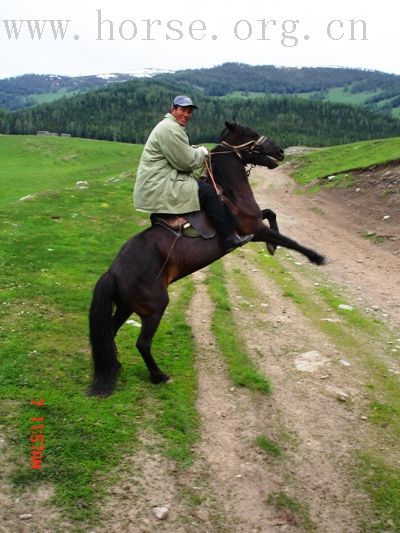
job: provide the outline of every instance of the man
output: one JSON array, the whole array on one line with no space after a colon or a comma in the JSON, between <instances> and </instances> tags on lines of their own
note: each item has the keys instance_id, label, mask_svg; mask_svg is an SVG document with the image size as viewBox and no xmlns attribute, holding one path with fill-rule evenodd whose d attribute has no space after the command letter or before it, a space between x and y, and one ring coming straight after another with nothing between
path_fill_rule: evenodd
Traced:
<instances>
[{"instance_id":1,"label":"man","mask_svg":"<svg viewBox=\"0 0 400 533\"><path fill-rule=\"evenodd\" d=\"M236 219L227 207L220 200L213 187L206 183L197 180L193 174L194 170L202 166L208 154L207 148L203 146L197 148L190 146L185 127L192 117L193 109L198 109L189 97L181 95L174 98L171 108L162 121L158 123L151 133L145 145L137 172L134 194L135 206L137 210L153 213L181 214L203 209L211 221L224 245L226 251L231 251L252 239L253 235L239 236L235 233Z\"/></svg>"}]
</instances>

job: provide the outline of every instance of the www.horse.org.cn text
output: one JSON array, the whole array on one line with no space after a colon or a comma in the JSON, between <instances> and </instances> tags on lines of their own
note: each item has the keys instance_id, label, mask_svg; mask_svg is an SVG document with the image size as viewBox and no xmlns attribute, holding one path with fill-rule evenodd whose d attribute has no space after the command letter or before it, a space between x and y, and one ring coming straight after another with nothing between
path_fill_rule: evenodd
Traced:
<instances>
[{"instance_id":1,"label":"www.horse.org.cn text","mask_svg":"<svg viewBox=\"0 0 400 533\"><path fill-rule=\"evenodd\" d=\"M235 40L241 42L251 41L266 42L275 42L286 48L293 48L303 42L312 40L314 32L330 41L368 41L366 20L358 19L352 19L342 20L338 19L328 20L319 27L308 31L305 23L298 19L275 19L259 18L252 20L242 19L226 23L222 29L199 18L188 22L177 19L163 20L155 18L115 20L105 14L100 10L96 10L96 17L90 27L90 38L100 42L117 41L134 42L175 41L189 40L198 42L215 41L225 42ZM34 41L45 41L49 39L56 41L80 40L81 36L73 31L74 21L67 19L1 19L0 24L0 39L4 38L9 41L15 41L27 39Z\"/></svg>"}]
</instances>

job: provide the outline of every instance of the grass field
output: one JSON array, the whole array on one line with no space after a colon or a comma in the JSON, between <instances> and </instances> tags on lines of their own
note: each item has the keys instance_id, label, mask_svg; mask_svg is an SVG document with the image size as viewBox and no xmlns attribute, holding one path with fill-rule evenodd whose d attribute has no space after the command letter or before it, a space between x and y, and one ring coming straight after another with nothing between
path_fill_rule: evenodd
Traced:
<instances>
[{"instance_id":1,"label":"grass field","mask_svg":"<svg viewBox=\"0 0 400 533\"><path fill-rule=\"evenodd\" d=\"M380 91L366 91L354 93L347 90L343 87L335 87L325 91L317 92L314 91L301 93L296 93L295 96L299 98L310 99L314 99L342 104L363 106L368 99L377 95L380 94ZM258 98L267 94L273 98L288 97L283 93L272 93L245 91L235 91L229 94L225 97L244 98L249 99ZM399 117L400 110L399 106L391 109L391 115L395 117ZM377 105L378 109L390 103L391 98L380 101Z\"/></svg>"},{"instance_id":2,"label":"grass field","mask_svg":"<svg viewBox=\"0 0 400 533\"><path fill-rule=\"evenodd\" d=\"M363 105L367 99L371 97L376 95L377 93L373 91L368 91L357 93L353 93L349 91L345 91L341 86L336 88L332 88L327 91L326 99L333 102L340 103L355 105Z\"/></svg>"},{"instance_id":3,"label":"grass field","mask_svg":"<svg viewBox=\"0 0 400 533\"><path fill-rule=\"evenodd\" d=\"M12 448L13 480L17 485L28 486L38 481L49 481L56 486L56 501L73 516L81 519L91 517L95 500L102 491L96 480L97 475L108 471L120 457L134 446L138 420L146 410L149 394L152 399L152 415L165 439L164 453L183 465L191 461L190 447L197 434L197 416L194 409L194 379L192 338L184 317L184 311L191 294L191 283L180 283L180 296L160 329L155 345L163 366L176 376L182 376L171 387L158 389L149 385L143 362L133 353L137 329L128 324L122 329L119 340L124 368L117 391L111 398L101 402L86 397L85 392L90 380L91 366L88 339L87 313L93 287L100 274L108 267L119 248L128 237L142 229L145 218L132 210L133 177L141 150L140 146L75 139L23 137L0 137L1 297L1 417L7 438L17 446ZM42 470L31 470L30 465L30 421L31 417L44 417L44 465ZM77 188L76 181L88 181L87 188ZM43 407L30 404L43 399L45 403ZM34 196L24 201L15 201L28 194Z\"/></svg>"},{"instance_id":4,"label":"grass field","mask_svg":"<svg viewBox=\"0 0 400 533\"><path fill-rule=\"evenodd\" d=\"M307 184L318 178L323 178L333 174L343 174L352 170L366 168L372 165L383 164L395 160L400 160L400 138L390 138L381 140L365 141L339 146L334 146L318 150L300 156L296 156L296 168L292 174L298 183L303 184Z\"/></svg>"},{"instance_id":5,"label":"grass field","mask_svg":"<svg viewBox=\"0 0 400 533\"><path fill-rule=\"evenodd\" d=\"M45 93L37 94L32 95L25 98L25 102L26 100L30 101L33 100L34 104L35 105L47 103L50 103L57 100L65 97L70 98L78 94L82 93L82 91L78 90L73 91L65 89L61 89L60 91L54 92Z\"/></svg>"},{"instance_id":6,"label":"grass field","mask_svg":"<svg viewBox=\"0 0 400 533\"><path fill-rule=\"evenodd\" d=\"M15 201L24 196L40 192L61 192L68 186L74 186L77 181L87 180L93 183L97 183L105 178L111 178L125 172L132 174L136 166L142 147L138 146L102 141L95 141L72 138L29 136L0 136L0 155L1 159L0 178L1 194L0 203Z\"/></svg>"}]
</instances>

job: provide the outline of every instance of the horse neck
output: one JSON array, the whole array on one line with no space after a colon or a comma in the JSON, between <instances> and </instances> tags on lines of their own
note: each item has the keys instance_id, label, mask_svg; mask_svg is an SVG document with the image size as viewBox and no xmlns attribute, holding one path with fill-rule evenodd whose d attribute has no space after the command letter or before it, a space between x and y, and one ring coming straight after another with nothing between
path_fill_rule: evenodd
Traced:
<instances>
[{"instance_id":1,"label":"horse neck","mask_svg":"<svg viewBox=\"0 0 400 533\"><path fill-rule=\"evenodd\" d=\"M211 159L214 176L217 183L223 190L225 195L233 202L240 200L240 202L244 201L249 194L253 198L253 194L249 184L247 174L244 165L236 154L225 151L221 154L217 154ZM222 147L218 146L216 150L220 152Z\"/></svg>"}]
</instances>

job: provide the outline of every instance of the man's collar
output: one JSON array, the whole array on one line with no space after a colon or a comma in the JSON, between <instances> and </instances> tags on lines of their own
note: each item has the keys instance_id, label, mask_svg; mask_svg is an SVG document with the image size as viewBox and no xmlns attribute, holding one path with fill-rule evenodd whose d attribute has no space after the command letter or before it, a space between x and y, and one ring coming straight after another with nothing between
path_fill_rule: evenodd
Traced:
<instances>
[{"instance_id":1,"label":"man's collar","mask_svg":"<svg viewBox=\"0 0 400 533\"><path fill-rule=\"evenodd\" d=\"M165 116L164 118L172 119L173 121L179 125L179 126L184 128L185 127L181 125L174 116L175 115L172 115L169 111Z\"/></svg>"}]
</instances>

